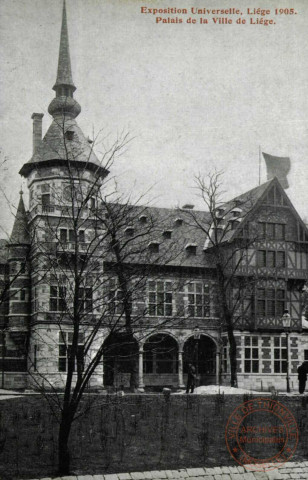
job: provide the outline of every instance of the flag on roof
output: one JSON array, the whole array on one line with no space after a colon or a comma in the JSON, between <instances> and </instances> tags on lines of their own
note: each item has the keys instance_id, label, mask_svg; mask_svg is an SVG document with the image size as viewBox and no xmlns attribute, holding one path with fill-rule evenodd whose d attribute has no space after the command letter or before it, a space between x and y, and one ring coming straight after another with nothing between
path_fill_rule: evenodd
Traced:
<instances>
[{"instance_id":1,"label":"flag on roof","mask_svg":"<svg viewBox=\"0 0 308 480\"><path fill-rule=\"evenodd\" d=\"M281 184L284 189L288 189L289 185L287 178L287 176L290 170L291 164L289 157L281 157L273 156L269 154L262 152L264 158L266 163L267 171L267 180L271 180L272 178L277 177Z\"/></svg>"}]
</instances>

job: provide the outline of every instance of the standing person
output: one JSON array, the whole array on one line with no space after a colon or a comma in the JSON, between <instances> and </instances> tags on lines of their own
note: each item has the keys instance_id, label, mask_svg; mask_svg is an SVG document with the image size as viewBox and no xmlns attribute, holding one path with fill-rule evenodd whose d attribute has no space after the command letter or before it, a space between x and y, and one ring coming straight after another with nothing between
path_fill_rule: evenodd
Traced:
<instances>
[{"instance_id":1,"label":"standing person","mask_svg":"<svg viewBox=\"0 0 308 480\"><path fill-rule=\"evenodd\" d=\"M297 372L298 370L299 389L299 393L302 394L304 393L306 384L308 367L308 362L306 361L305 361L298 367Z\"/></svg>"},{"instance_id":2,"label":"standing person","mask_svg":"<svg viewBox=\"0 0 308 480\"><path fill-rule=\"evenodd\" d=\"M188 394L190 389L190 393L194 393L196 374L196 370L193 364L189 363L188 370L188 375L187 382L186 393Z\"/></svg>"}]
</instances>

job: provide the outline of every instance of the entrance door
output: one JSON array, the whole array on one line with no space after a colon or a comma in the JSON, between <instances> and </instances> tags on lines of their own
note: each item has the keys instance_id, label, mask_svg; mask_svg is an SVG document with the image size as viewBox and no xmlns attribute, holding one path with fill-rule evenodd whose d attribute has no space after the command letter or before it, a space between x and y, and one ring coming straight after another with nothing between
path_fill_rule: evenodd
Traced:
<instances>
[{"instance_id":1,"label":"entrance door","mask_svg":"<svg viewBox=\"0 0 308 480\"><path fill-rule=\"evenodd\" d=\"M195 366L199 385L205 385L216 384L216 344L211 338L205 335L201 335L199 339L194 339L194 337L190 337L184 344L183 356L184 366L183 365L184 374L187 374L188 370L188 364L191 363Z\"/></svg>"}]
</instances>

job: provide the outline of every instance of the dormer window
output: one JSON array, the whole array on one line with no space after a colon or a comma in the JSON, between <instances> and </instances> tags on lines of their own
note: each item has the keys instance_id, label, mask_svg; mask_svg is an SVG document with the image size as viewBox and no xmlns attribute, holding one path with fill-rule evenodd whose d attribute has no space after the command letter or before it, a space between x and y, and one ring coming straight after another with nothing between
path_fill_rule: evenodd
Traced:
<instances>
[{"instance_id":1,"label":"dormer window","mask_svg":"<svg viewBox=\"0 0 308 480\"><path fill-rule=\"evenodd\" d=\"M242 209L241 209L237 207L236 207L232 209L230 213L231 213L234 218L239 217L242 213Z\"/></svg>"},{"instance_id":2,"label":"dormer window","mask_svg":"<svg viewBox=\"0 0 308 480\"><path fill-rule=\"evenodd\" d=\"M134 232L134 228L131 226L129 226L125 228L125 232L126 236L130 237L133 236Z\"/></svg>"},{"instance_id":3,"label":"dormer window","mask_svg":"<svg viewBox=\"0 0 308 480\"><path fill-rule=\"evenodd\" d=\"M65 132L65 136L67 140L72 141L74 137L74 131L70 130L68 130Z\"/></svg>"},{"instance_id":4,"label":"dormer window","mask_svg":"<svg viewBox=\"0 0 308 480\"><path fill-rule=\"evenodd\" d=\"M96 208L96 204L94 196L93 198L92 196L89 200L89 206L90 210L94 210Z\"/></svg>"},{"instance_id":5,"label":"dormer window","mask_svg":"<svg viewBox=\"0 0 308 480\"><path fill-rule=\"evenodd\" d=\"M140 223L144 223L143 224L147 223L147 216L145 215L141 215L139 218Z\"/></svg>"},{"instance_id":6,"label":"dormer window","mask_svg":"<svg viewBox=\"0 0 308 480\"><path fill-rule=\"evenodd\" d=\"M185 247L186 253L189 255L193 255L195 256L197 252L197 244L193 243L188 243Z\"/></svg>"},{"instance_id":7,"label":"dormer window","mask_svg":"<svg viewBox=\"0 0 308 480\"><path fill-rule=\"evenodd\" d=\"M215 211L215 216L218 218L222 218L224 213L224 209L220 208L217 208Z\"/></svg>"},{"instance_id":8,"label":"dormer window","mask_svg":"<svg viewBox=\"0 0 308 480\"><path fill-rule=\"evenodd\" d=\"M41 188L42 193L45 193L50 192L50 185L48 184L43 184L42 183Z\"/></svg>"},{"instance_id":9,"label":"dormer window","mask_svg":"<svg viewBox=\"0 0 308 480\"><path fill-rule=\"evenodd\" d=\"M172 230L165 230L162 235L164 235L162 236L166 239L171 239L172 235Z\"/></svg>"},{"instance_id":10,"label":"dormer window","mask_svg":"<svg viewBox=\"0 0 308 480\"><path fill-rule=\"evenodd\" d=\"M241 221L241 219L239 218L235 219L230 220L231 230L235 230Z\"/></svg>"},{"instance_id":11,"label":"dormer window","mask_svg":"<svg viewBox=\"0 0 308 480\"><path fill-rule=\"evenodd\" d=\"M183 223L183 219L179 217L177 218L176 218L174 223L175 223L176 226L181 226Z\"/></svg>"},{"instance_id":12,"label":"dormer window","mask_svg":"<svg viewBox=\"0 0 308 480\"><path fill-rule=\"evenodd\" d=\"M156 242L153 241L148 244L148 248L151 253L159 253L159 245L161 245L157 242Z\"/></svg>"}]
</instances>

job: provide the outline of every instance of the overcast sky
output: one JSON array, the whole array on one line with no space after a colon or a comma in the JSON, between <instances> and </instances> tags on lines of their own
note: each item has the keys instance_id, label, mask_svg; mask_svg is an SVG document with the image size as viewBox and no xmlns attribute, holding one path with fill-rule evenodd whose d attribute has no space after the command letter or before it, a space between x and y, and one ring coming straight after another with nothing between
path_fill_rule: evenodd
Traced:
<instances>
[{"instance_id":1,"label":"overcast sky","mask_svg":"<svg viewBox=\"0 0 308 480\"><path fill-rule=\"evenodd\" d=\"M300 214L308 217L308 140L307 136L308 98L308 3L304 0L291 0L297 15L262 17L275 19L276 25L239 25L234 22L239 16L230 15L233 25L216 25L208 15L209 23L201 25L196 14L197 25L185 23L191 15L169 15L170 18L183 18L183 24L157 24L154 14L141 14L141 7L156 8L229 8L230 4L243 11L243 18L256 20L256 16L246 16L247 1L157 0L146 1L84 0L67 0L67 9L73 77L77 90L74 95L83 109L77 121L86 135L104 128L112 140L120 130L130 131L134 139L125 155L118 160L111 173L119 176L121 188L142 191L153 185L152 193L156 205L169 207L191 203L202 208L193 188L193 177L200 172L206 174L216 168L225 172L225 188L230 198L256 186L258 182L259 144L266 153L291 157L290 187L287 192ZM1 13L1 102L0 108L1 156L7 157L6 168L1 174L1 183L11 201L16 204L21 183L18 171L32 155L32 112L44 112L43 127L45 133L51 121L46 109L54 95L52 88L56 78L62 7L62 0L0 0ZM3 200L0 223L10 229L11 223L9 209ZM286 5L282 0L257 2L255 6L270 9ZM262 182L266 180L264 161L262 167Z\"/></svg>"}]
</instances>

